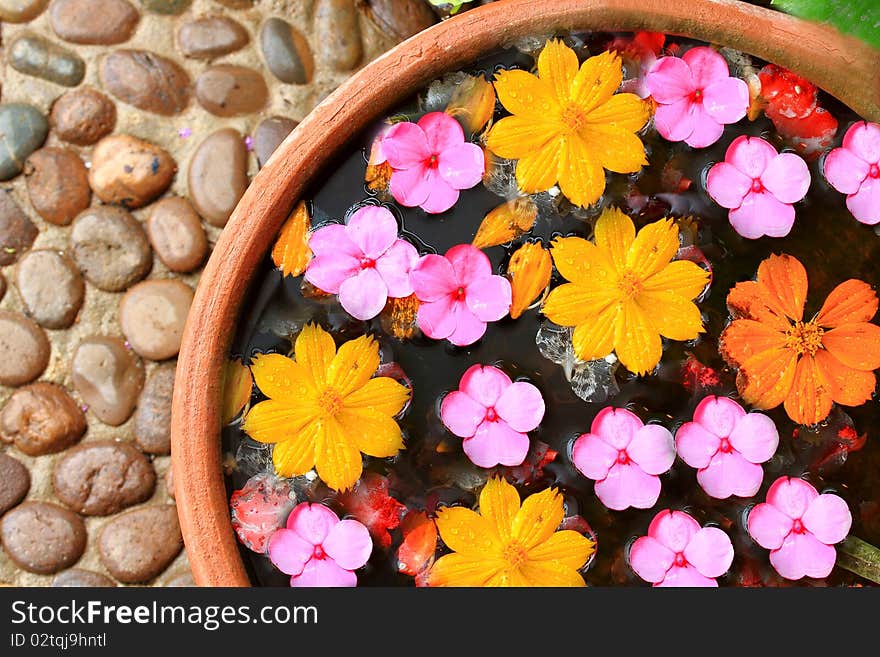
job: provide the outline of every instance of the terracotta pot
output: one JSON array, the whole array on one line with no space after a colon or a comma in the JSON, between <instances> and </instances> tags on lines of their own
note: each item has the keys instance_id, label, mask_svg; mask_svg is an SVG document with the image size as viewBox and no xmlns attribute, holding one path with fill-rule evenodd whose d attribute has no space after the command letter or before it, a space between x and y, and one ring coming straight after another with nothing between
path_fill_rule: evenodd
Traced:
<instances>
[{"instance_id":1,"label":"terracotta pot","mask_svg":"<svg viewBox=\"0 0 880 657\"><path fill-rule=\"evenodd\" d=\"M303 190L315 180L324 165L354 136L430 80L524 36L576 29L618 31L653 30L730 46L799 72L870 120L880 120L880 53L832 28L807 23L782 14L730 0L530 0L501 0L437 25L403 43L363 69L317 107L286 140L254 180L234 212L205 269L193 303L178 362L173 404L172 453L178 511L194 578L200 586L245 586L250 585L230 522L227 496L221 465L220 402L223 367L243 298L259 263Z\"/></svg>"}]
</instances>

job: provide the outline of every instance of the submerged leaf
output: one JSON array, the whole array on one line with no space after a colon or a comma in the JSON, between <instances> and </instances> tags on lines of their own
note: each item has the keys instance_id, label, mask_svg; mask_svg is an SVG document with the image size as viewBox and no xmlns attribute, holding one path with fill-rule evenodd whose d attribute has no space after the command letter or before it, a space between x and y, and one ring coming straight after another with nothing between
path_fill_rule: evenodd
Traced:
<instances>
[{"instance_id":1,"label":"submerged leaf","mask_svg":"<svg viewBox=\"0 0 880 657\"><path fill-rule=\"evenodd\" d=\"M507 243L531 230L537 218L537 206L529 197L520 197L497 206L489 212L483 220L472 242L473 246L482 249Z\"/></svg>"},{"instance_id":2,"label":"submerged leaf","mask_svg":"<svg viewBox=\"0 0 880 657\"><path fill-rule=\"evenodd\" d=\"M308 246L308 236L311 220L305 202L300 201L288 218L281 230L272 251L272 258L274 263L282 272L284 276L299 276L304 272L311 258L311 252Z\"/></svg>"},{"instance_id":3,"label":"submerged leaf","mask_svg":"<svg viewBox=\"0 0 880 657\"><path fill-rule=\"evenodd\" d=\"M446 111L450 115L458 119L462 124L466 132L476 135L488 123L494 113L496 97L493 85L482 76L470 76L454 89Z\"/></svg>"},{"instance_id":4,"label":"submerged leaf","mask_svg":"<svg viewBox=\"0 0 880 657\"><path fill-rule=\"evenodd\" d=\"M250 399L252 387L252 379L250 369L240 361L232 359L227 361L224 367L223 399L221 424L226 425L237 417Z\"/></svg>"},{"instance_id":5,"label":"submerged leaf","mask_svg":"<svg viewBox=\"0 0 880 657\"><path fill-rule=\"evenodd\" d=\"M378 164L368 164L366 168L365 177L365 181L369 189L378 192L380 192L388 189L393 171L392 167L386 162Z\"/></svg>"},{"instance_id":6,"label":"submerged leaf","mask_svg":"<svg viewBox=\"0 0 880 657\"><path fill-rule=\"evenodd\" d=\"M515 320L528 308L549 285L552 272L552 259L550 253L538 242L528 242L520 247L511 257L508 267L508 275L511 281L512 295L512 302L510 312L510 317Z\"/></svg>"}]
</instances>

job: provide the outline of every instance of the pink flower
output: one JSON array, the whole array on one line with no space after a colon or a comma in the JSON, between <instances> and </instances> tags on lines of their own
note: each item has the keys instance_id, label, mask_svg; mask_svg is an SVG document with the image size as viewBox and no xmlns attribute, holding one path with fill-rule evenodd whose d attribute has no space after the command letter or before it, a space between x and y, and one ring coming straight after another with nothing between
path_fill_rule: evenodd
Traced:
<instances>
[{"instance_id":1,"label":"pink flower","mask_svg":"<svg viewBox=\"0 0 880 657\"><path fill-rule=\"evenodd\" d=\"M660 58L646 75L647 88L658 105L655 112L655 124L661 136L670 141L682 141L695 148L703 148L715 143L722 135L723 125L737 122L746 115L749 103L748 86L743 80L729 76L728 65L722 56L709 47L695 47L686 52L682 58L670 57Z\"/></svg>"},{"instance_id":2,"label":"pink flower","mask_svg":"<svg viewBox=\"0 0 880 657\"><path fill-rule=\"evenodd\" d=\"M326 293L339 294L339 300L344 309L355 318L365 320L375 317L385 307L388 297L397 298L409 296L413 292L408 274L419 258L416 248L405 240L399 239L397 222L389 210L383 207L365 206L354 212L346 225L332 224L318 229L310 236L309 247L315 256L308 264L305 274L305 279Z\"/></svg>"},{"instance_id":3,"label":"pink flower","mask_svg":"<svg viewBox=\"0 0 880 657\"><path fill-rule=\"evenodd\" d=\"M656 424L645 425L635 414L625 409L606 407L593 420L590 433L579 436L573 446L572 459L577 469L585 476L596 481L595 492L600 501L607 507L614 510L623 510L630 507L645 509L654 505L659 497L661 485L658 475L670 470L675 458L674 439L668 429Z\"/></svg>"},{"instance_id":4,"label":"pink flower","mask_svg":"<svg viewBox=\"0 0 880 657\"><path fill-rule=\"evenodd\" d=\"M776 480L767 492L767 501L752 508L747 519L748 532L759 545L770 550L770 562L779 574L786 579L796 580L805 576L823 578L829 575L836 561L836 551L833 545L843 540L849 532L852 521L851 514L845 500L834 494L819 494L813 486L801 479L782 476Z\"/></svg>"},{"instance_id":5,"label":"pink flower","mask_svg":"<svg viewBox=\"0 0 880 657\"><path fill-rule=\"evenodd\" d=\"M463 129L455 119L442 112L432 112L422 117L417 123L403 122L393 125L381 139L382 154L379 159L384 158L393 169L390 185L391 194L401 204L408 207L421 206L426 212L434 214L445 212L455 204L459 197L459 190L471 188L481 181L485 167L485 158L482 149L476 145L465 141Z\"/></svg>"},{"instance_id":6,"label":"pink flower","mask_svg":"<svg viewBox=\"0 0 880 657\"><path fill-rule=\"evenodd\" d=\"M735 495L742 497L751 497L757 493L763 480L763 469L759 464L771 459L778 447L779 437L775 425L769 417L760 413L748 413L736 402L726 397L708 396L701 401L694 413L694 421L686 423L679 428L675 437L677 453L691 467L698 468L697 479L702 488L712 497L722 499Z\"/></svg>"},{"instance_id":7,"label":"pink flower","mask_svg":"<svg viewBox=\"0 0 880 657\"><path fill-rule=\"evenodd\" d=\"M698 522L687 513L666 509L656 515L649 526L648 535L638 538L631 548L629 557L631 567L641 578L657 587L717 587L716 577L723 575L731 566L734 552L730 539L723 531L715 527L701 528Z\"/></svg>"},{"instance_id":8,"label":"pink flower","mask_svg":"<svg viewBox=\"0 0 880 657\"><path fill-rule=\"evenodd\" d=\"M802 158L792 153L778 153L773 146L761 138L745 136L740 136L731 143L725 154L725 161L715 164L709 171L706 185L709 195L722 207L730 209L729 218L734 229L742 236L751 239L756 239L762 236L783 237L789 233L794 223L795 211L792 204L799 201L805 196L810 184L810 175L806 164Z\"/></svg>"},{"instance_id":9,"label":"pink flower","mask_svg":"<svg viewBox=\"0 0 880 657\"><path fill-rule=\"evenodd\" d=\"M509 310L512 298L511 285L503 276L493 275L489 259L482 251L468 244L461 244L451 248L444 256L432 255L423 256L411 271L410 279L414 292L421 303L417 317L419 327L429 337L436 339L447 339L453 344L459 346L470 345L480 339L485 332L487 322L500 320Z\"/></svg>"},{"instance_id":10,"label":"pink flower","mask_svg":"<svg viewBox=\"0 0 880 657\"><path fill-rule=\"evenodd\" d=\"M526 433L535 429L543 419L545 408L543 399L537 388L529 383L520 381L514 382L501 370L492 366L476 364L469 368L460 380L459 389L446 395L441 403L441 418L444 425L454 434L462 438L464 452L475 465L486 468L497 465L516 466L523 463L529 448L529 439Z\"/></svg>"},{"instance_id":11,"label":"pink flower","mask_svg":"<svg viewBox=\"0 0 880 657\"><path fill-rule=\"evenodd\" d=\"M268 553L273 564L286 574L291 574L291 587L353 587L357 585L357 577L353 571L363 566L369 558L372 550L372 543L367 528L358 521L350 519L340 520L334 512L320 504L301 503L294 508L287 520L286 528L277 530L269 540Z\"/></svg>"},{"instance_id":12,"label":"pink flower","mask_svg":"<svg viewBox=\"0 0 880 657\"><path fill-rule=\"evenodd\" d=\"M861 121L850 127L843 140L842 147L833 149L826 157L824 165L824 174L829 183L837 190L848 195L846 205L854 217L863 224L874 225L880 223L880 125Z\"/></svg>"}]
</instances>

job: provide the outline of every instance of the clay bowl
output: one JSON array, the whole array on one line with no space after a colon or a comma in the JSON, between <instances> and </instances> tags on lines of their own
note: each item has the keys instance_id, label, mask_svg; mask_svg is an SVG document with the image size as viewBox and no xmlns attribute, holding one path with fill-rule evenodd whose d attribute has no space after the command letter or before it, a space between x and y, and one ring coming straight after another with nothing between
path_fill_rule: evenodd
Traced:
<instances>
[{"instance_id":1,"label":"clay bowl","mask_svg":"<svg viewBox=\"0 0 880 657\"><path fill-rule=\"evenodd\" d=\"M220 405L223 367L242 302L257 267L301 193L320 175L323 166L352 138L430 80L465 65L524 36L576 29L612 31L652 30L730 46L800 73L868 119L880 121L880 53L828 27L807 23L776 12L729 0L530 0L503 0L459 15L409 39L364 68L317 107L282 144L245 193L216 246L202 276L189 317L178 362L173 404L172 453L178 511L195 582L208 586L246 586L250 584L231 525L226 490L221 466Z\"/></svg>"}]
</instances>

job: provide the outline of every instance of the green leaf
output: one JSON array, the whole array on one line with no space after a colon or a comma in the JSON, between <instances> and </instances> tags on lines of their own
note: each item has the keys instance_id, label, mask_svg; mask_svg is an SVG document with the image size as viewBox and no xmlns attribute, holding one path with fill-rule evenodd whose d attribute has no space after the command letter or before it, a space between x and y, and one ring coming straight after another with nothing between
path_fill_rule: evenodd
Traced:
<instances>
[{"instance_id":1,"label":"green leaf","mask_svg":"<svg viewBox=\"0 0 880 657\"><path fill-rule=\"evenodd\" d=\"M876 0L772 0L772 4L781 10L798 17L813 21L829 23L842 32L853 36L875 47L880 49L880 3Z\"/></svg>"},{"instance_id":2,"label":"green leaf","mask_svg":"<svg viewBox=\"0 0 880 657\"><path fill-rule=\"evenodd\" d=\"M880 583L880 549L853 536L849 536L842 543L837 546L838 556L838 566L875 583Z\"/></svg>"}]
</instances>

